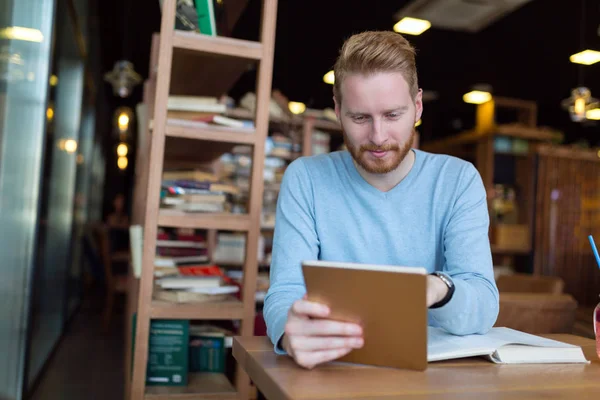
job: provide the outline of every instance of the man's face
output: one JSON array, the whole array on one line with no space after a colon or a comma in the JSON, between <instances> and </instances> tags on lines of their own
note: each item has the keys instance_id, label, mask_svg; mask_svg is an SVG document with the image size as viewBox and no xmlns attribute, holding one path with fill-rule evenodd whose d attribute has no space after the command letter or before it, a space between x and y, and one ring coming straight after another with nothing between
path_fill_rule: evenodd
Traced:
<instances>
[{"instance_id":1,"label":"man's face","mask_svg":"<svg viewBox=\"0 0 600 400\"><path fill-rule=\"evenodd\" d=\"M341 86L342 101L335 104L335 111L344 131L344 141L353 158L365 171L375 174L384 174L395 170L403 160L412 146L415 122L421 117L422 109L422 94L420 90L415 99L411 97L408 84L401 73L374 73L369 76L354 74L346 76Z\"/></svg>"}]
</instances>

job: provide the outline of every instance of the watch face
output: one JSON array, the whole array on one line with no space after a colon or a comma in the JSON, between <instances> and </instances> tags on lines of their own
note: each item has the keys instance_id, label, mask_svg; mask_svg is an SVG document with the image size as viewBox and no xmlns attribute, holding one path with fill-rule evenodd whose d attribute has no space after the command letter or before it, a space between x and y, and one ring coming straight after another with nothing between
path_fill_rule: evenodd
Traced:
<instances>
[{"instance_id":1,"label":"watch face","mask_svg":"<svg viewBox=\"0 0 600 400\"><path fill-rule=\"evenodd\" d=\"M436 275L437 276L450 288L454 286L452 280L448 278L445 274L437 272Z\"/></svg>"}]
</instances>

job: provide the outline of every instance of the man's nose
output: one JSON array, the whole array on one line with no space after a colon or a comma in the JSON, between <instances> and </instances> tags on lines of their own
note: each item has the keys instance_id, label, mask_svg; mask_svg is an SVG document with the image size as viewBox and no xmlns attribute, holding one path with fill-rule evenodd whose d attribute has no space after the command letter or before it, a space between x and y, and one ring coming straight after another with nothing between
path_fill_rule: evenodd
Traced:
<instances>
[{"instance_id":1,"label":"man's nose","mask_svg":"<svg viewBox=\"0 0 600 400\"><path fill-rule=\"evenodd\" d=\"M381 146L385 144L388 140L388 136L383 122L381 118L373 119L372 125L372 129L370 137L370 141L377 146Z\"/></svg>"}]
</instances>

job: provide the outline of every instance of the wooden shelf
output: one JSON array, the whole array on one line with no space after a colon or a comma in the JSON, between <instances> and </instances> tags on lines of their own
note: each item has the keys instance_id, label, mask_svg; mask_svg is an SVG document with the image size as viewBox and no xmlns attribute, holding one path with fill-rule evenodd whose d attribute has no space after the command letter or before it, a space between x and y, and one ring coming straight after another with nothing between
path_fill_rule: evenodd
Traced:
<instances>
[{"instance_id":1,"label":"wooden shelf","mask_svg":"<svg viewBox=\"0 0 600 400\"><path fill-rule=\"evenodd\" d=\"M251 111L244 108L237 107L232 109L227 109L224 115L229 117L241 119L254 120L255 118L254 114ZM279 124L287 124L291 123L291 119L286 116L281 117L270 115L269 120L270 123Z\"/></svg>"},{"instance_id":2,"label":"wooden shelf","mask_svg":"<svg viewBox=\"0 0 600 400\"><path fill-rule=\"evenodd\" d=\"M213 141L205 140L197 140L185 137L173 136L166 136L166 144L164 154L164 169L175 168L184 168L188 166L194 166L199 164L211 162L217 159L223 154L230 152L236 145L236 143L230 142L217 142L215 137Z\"/></svg>"},{"instance_id":3,"label":"wooden shelf","mask_svg":"<svg viewBox=\"0 0 600 400\"><path fill-rule=\"evenodd\" d=\"M240 231L248 231L251 225L249 216L245 214L217 213L191 213L167 209L159 209L158 226L169 227L206 229Z\"/></svg>"},{"instance_id":4,"label":"wooden shelf","mask_svg":"<svg viewBox=\"0 0 600 400\"><path fill-rule=\"evenodd\" d=\"M510 124L498 125L495 130L494 133L498 135L529 140L549 142L560 139L561 135L545 129L529 127L518 123Z\"/></svg>"},{"instance_id":5,"label":"wooden shelf","mask_svg":"<svg viewBox=\"0 0 600 400\"><path fill-rule=\"evenodd\" d=\"M237 394L233 386L224 374L216 373L190 373L188 376L188 385L184 387L154 386L147 386L144 398L152 400L172 400L179 399L186 400L207 399L230 400L238 400Z\"/></svg>"},{"instance_id":6,"label":"wooden shelf","mask_svg":"<svg viewBox=\"0 0 600 400\"><path fill-rule=\"evenodd\" d=\"M243 303L233 297L232 300L221 302L201 302L179 303L174 303L158 300L152 300L150 311L151 318L168 319L175 319L224 320L241 319L243 316Z\"/></svg>"},{"instance_id":7,"label":"wooden shelf","mask_svg":"<svg viewBox=\"0 0 600 400\"><path fill-rule=\"evenodd\" d=\"M173 52L171 72L170 95L198 95L219 97L230 90L240 77L262 58L263 52L262 43L224 37L214 37L186 31L175 31L173 38Z\"/></svg>"},{"instance_id":8,"label":"wooden shelf","mask_svg":"<svg viewBox=\"0 0 600 400\"><path fill-rule=\"evenodd\" d=\"M337 122L326 120L315 119L313 127L316 129L331 131L333 133L341 133L342 131L341 125Z\"/></svg>"},{"instance_id":9,"label":"wooden shelf","mask_svg":"<svg viewBox=\"0 0 600 400\"><path fill-rule=\"evenodd\" d=\"M240 144L254 144L256 135L254 129L237 129L228 127L216 126L212 125L206 126L202 126L202 124L196 124L184 120L168 119L165 133L169 137L176 137L196 140L209 141L215 141L216 138L221 142Z\"/></svg>"},{"instance_id":10,"label":"wooden shelf","mask_svg":"<svg viewBox=\"0 0 600 400\"><path fill-rule=\"evenodd\" d=\"M173 48L180 49L191 50L198 54L205 53L212 55L216 54L240 58L255 60L261 60L263 53L263 48L262 43L219 36L210 36L188 31L175 30L173 37Z\"/></svg>"}]
</instances>

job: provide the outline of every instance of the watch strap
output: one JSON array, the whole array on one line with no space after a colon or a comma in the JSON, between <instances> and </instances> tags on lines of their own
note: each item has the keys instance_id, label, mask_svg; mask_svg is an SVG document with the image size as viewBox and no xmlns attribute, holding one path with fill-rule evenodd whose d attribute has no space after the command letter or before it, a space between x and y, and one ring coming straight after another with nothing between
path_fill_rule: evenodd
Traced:
<instances>
[{"instance_id":1,"label":"watch strap","mask_svg":"<svg viewBox=\"0 0 600 400\"><path fill-rule=\"evenodd\" d=\"M433 309L442 307L449 302L452 298L455 290L455 286L453 282L449 276L443 273L437 271L430 274L438 277L445 283L448 288L448 290L444 298L438 302L428 307Z\"/></svg>"}]
</instances>

